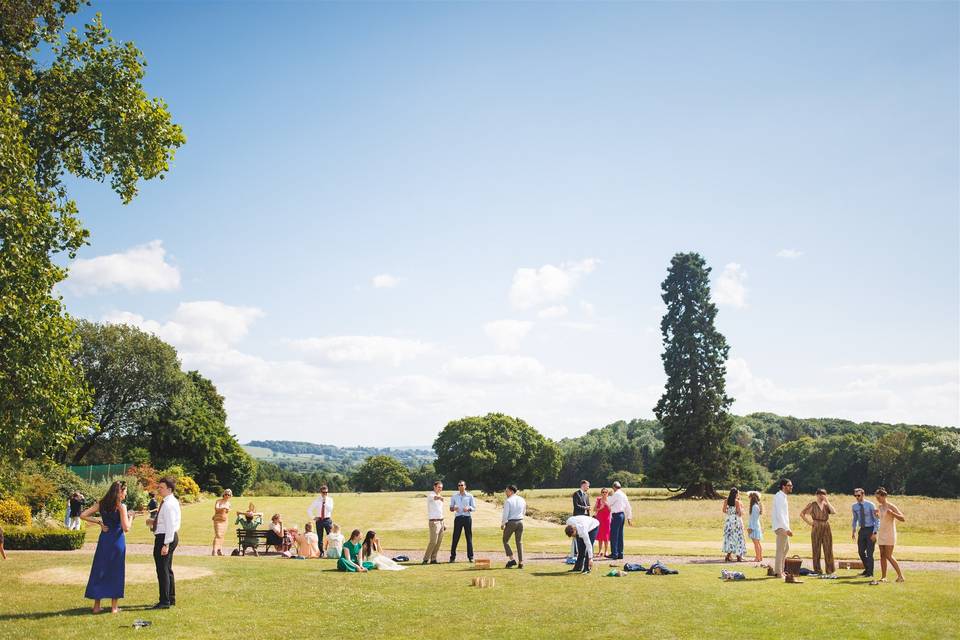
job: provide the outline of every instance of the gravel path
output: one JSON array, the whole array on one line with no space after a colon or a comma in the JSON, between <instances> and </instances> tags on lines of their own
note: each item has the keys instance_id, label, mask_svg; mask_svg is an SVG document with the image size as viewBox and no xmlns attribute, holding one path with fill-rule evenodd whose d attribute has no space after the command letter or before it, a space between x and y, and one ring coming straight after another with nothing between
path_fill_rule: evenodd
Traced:
<instances>
[{"instance_id":1,"label":"gravel path","mask_svg":"<svg viewBox=\"0 0 960 640\"><path fill-rule=\"evenodd\" d=\"M624 562L637 562L646 566L658 560L668 565L725 565L731 567L751 568L755 566L752 562L726 563L720 558L667 555L626 555ZM899 561L904 570L933 570L960 571L960 562L941 561L937 562L923 561ZM566 556L555 552L526 552L525 563L531 562L541 564L553 563L560 564ZM184 545L177 548L176 555L181 556L210 556L210 548L205 546L192 546ZM131 555L153 555L153 545L129 543L126 552ZM390 556L405 555L416 561L422 559L423 549L389 550L385 553ZM507 558L503 552L479 552L476 557L489 558L494 564L505 563ZM79 553L92 554L96 547L96 543L86 543ZM260 559L276 559L281 557L278 553L261 554ZM69 551L43 551L30 553L77 553ZM458 562L467 562L464 555ZM879 558L876 558L877 569L879 572ZM447 558L441 555L441 563ZM804 558L809 565L810 558Z\"/></svg>"}]
</instances>

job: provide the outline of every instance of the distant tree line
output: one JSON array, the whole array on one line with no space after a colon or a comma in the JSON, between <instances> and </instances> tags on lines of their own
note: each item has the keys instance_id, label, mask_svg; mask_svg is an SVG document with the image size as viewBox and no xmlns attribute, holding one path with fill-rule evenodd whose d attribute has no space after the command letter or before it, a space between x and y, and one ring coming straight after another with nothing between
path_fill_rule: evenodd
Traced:
<instances>
[{"instance_id":1,"label":"distant tree line","mask_svg":"<svg viewBox=\"0 0 960 640\"><path fill-rule=\"evenodd\" d=\"M725 482L747 488L770 489L778 477L791 477L796 491L811 492L821 487L833 492L849 492L856 486L874 487L881 485L894 492L943 497L960 497L960 430L953 428L871 422L860 423L839 419L802 419L766 413L755 413L745 416L733 416L732 444L740 456L738 463L732 465ZM631 479L641 475L645 485L662 486L661 480L648 474L656 468L657 456L662 449L662 429L656 421L634 420L629 422L619 421L576 438L564 439L558 443L563 453L563 462L557 478L548 486L571 487L585 477L596 484L607 484L628 474Z\"/></svg>"}]
</instances>

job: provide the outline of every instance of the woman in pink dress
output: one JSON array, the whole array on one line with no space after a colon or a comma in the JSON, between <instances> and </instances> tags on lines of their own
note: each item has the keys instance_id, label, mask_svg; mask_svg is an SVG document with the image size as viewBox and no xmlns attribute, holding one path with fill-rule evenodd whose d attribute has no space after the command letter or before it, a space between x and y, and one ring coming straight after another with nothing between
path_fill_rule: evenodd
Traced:
<instances>
[{"instance_id":1,"label":"woman in pink dress","mask_svg":"<svg viewBox=\"0 0 960 640\"><path fill-rule=\"evenodd\" d=\"M596 537L596 541L598 545L597 555L601 557L609 552L611 518L612 514L607 502L610 489L604 488L596 501L594 508L594 516L600 523Z\"/></svg>"}]
</instances>

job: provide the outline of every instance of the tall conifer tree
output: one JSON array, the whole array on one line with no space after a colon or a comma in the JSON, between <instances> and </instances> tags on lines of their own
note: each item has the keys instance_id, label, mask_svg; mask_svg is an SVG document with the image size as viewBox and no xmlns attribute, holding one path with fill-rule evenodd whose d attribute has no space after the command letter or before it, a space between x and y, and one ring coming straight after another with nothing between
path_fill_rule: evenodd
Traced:
<instances>
[{"instance_id":1,"label":"tall conifer tree","mask_svg":"<svg viewBox=\"0 0 960 640\"><path fill-rule=\"evenodd\" d=\"M661 322L664 348L662 358L667 379L665 391L653 411L663 427L664 447L658 459L656 476L671 488L684 491L679 497L719 497L714 486L728 476L734 455L731 434L733 425L728 410L733 401L725 392L725 365L729 349L727 342L714 325L717 309L710 299L709 268L698 253L681 253L674 256L661 290L667 310Z\"/></svg>"}]
</instances>

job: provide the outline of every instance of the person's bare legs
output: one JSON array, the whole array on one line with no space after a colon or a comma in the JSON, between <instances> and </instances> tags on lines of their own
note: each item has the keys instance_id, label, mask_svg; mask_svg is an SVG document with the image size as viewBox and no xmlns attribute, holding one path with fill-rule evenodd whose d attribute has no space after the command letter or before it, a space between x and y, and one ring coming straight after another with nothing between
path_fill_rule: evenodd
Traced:
<instances>
[{"instance_id":1,"label":"person's bare legs","mask_svg":"<svg viewBox=\"0 0 960 640\"><path fill-rule=\"evenodd\" d=\"M0 543L0 557L4 560L8 559L7 558L5 552L4 546Z\"/></svg>"},{"instance_id":2,"label":"person's bare legs","mask_svg":"<svg viewBox=\"0 0 960 640\"><path fill-rule=\"evenodd\" d=\"M120 610L118 606L118 599L116 598L112 598L111 601L111 613L117 614Z\"/></svg>"},{"instance_id":3,"label":"person's bare legs","mask_svg":"<svg viewBox=\"0 0 960 640\"><path fill-rule=\"evenodd\" d=\"M753 543L755 551L755 562L760 563L764 560L763 559L762 546L760 540L756 539L753 539Z\"/></svg>"},{"instance_id":4,"label":"person's bare legs","mask_svg":"<svg viewBox=\"0 0 960 640\"><path fill-rule=\"evenodd\" d=\"M888 559L890 563L893 567L898 575L897 582L905 582L900 568L898 563L893 556L893 551L894 547L892 546L887 547L888 551Z\"/></svg>"},{"instance_id":5,"label":"person's bare legs","mask_svg":"<svg viewBox=\"0 0 960 640\"><path fill-rule=\"evenodd\" d=\"M99 599L95 599L92 611L92 613L96 614L101 612L101 600Z\"/></svg>"},{"instance_id":6,"label":"person's bare legs","mask_svg":"<svg viewBox=\"0 0 960 640\"><path fill-rule=\"evenodd\" d=\"M885 545L880 545L881 559L880 557L881 565L881 581L885 581L887 572L887 563L889 551L892 547Z\"/></svg>"}]
</instances>

